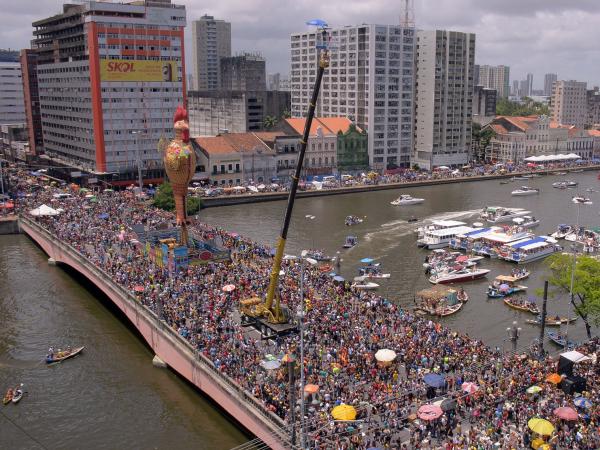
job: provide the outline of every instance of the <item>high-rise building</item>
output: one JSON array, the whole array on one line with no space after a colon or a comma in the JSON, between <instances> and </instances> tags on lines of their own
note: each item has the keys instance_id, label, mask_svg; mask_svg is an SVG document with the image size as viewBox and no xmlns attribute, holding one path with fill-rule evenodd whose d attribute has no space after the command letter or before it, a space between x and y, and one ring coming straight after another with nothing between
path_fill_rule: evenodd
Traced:
<instances>
[{"instance_id":1,"label":"high-rise building","mask_svg":"<svg viewBox=\"0 0 600 450\"><path fill-rule=\"evenodd\" d=\"M479 66L475 66L474 71L474 85L481 85L486 88L497 90L497 97L507 98L510 94L510 67L502 65L497 66L481 65Z\"/></svg>"},{"instance_id":2,"label":"high-rise building","mask_svg":"<svg viewBox=\"0 0 600 450\"><path fill-rule=\"evenodd\" d=\"M236 56L222 58L220 62L221 72L221 90L244 91L262 91L266 90L266 67L265 60L262 56L254 54L244 54Z\"/></svg>"},{"instance_id":3,"label":"high-rise building","mask_svg":"<svg viewBox=\"0 0 600 450\"><path fill-rule=\"evenodd\" d=\"M21 67L19 62L0 62L0 124L25 124L25 119L24 100Z\"/></svg>"},{"instance_id":4,"label":"high-rise building","mask_svg":"<svg viewBox=\"0 0 600 450\"><path fill-rule=\"evenodd\" d=\"M378 170L397 167L409 167L413 144L414 74L415 28L392 25L358 25L330 30L332 40L338 43L331 55L331 64L324 74L322 88L317 105L316 115L322 117L347 117L368 132L369 161L372 168ZM317 37L315 31L291 34L291 67L292 117L303 117L307 111L318 67Z\"/></svg>"},{"instance_id":5,"label":"high-rise building","mask_svg":"<svg viewBox=\"0 0 600 450\"><path fill-rule=\"evenodd\" d=\"M185 6L172 4L170 0L140 0L123 3L88 1L64 4L62 13L34 22L34 36L32 47L37 55L37 72L45 153L67 165L99 174L113 173L113 179L135 179L138 166L142 168L146 178L162 178L162 158L157 149L158 139L172 134L172 121L177 105L185 101L184 29L186 22Z\"/></svg>"},{"instance_id":6,"label":"high-rise building","mask_svg":"<svg viewBox=\"0 0 600 450\"><path fill-rule=\"evenodd\" d=\"M473 77L475 52L475 34L441 30L421 31L417 31L416 83L415 98L416 107L415 126L415 150L412 162L423 168L431 169L437 166L454 166L467 164L470 158L472 115Z\"/></svg>"},{"instance_id":7,"label":"high-rise building","mask_svg":"<svg viewBox=\"0 0 600 450\"><path fill-rule=\"evenodd\" d=\"M34 50L24 49L20 53L20 61L22 74L24 98L24 104L30 152L35 155L43 151L43 137L40 107L38 82L37 73L37 55Z\"/></svg>"},{"instance_id":8,"label":"high-rise building","mask_svg":"<svg viewBox=\"0 0 600 450\"><path fill-rule=\"evenodd\" d=\"M515 97L519 97L519 81L517 80L513 80L512 85L511 95Z\"/></svg>"},{"instance_id":9,"label":"high-rise building","mask_svg":"<svg viewBox=\"0 0 600 450\"><path fill-rule=\"evenodd\" d=\"M0 49L0 62L19 62L19 51L8 49Z\"/></svg>"},{"instance_id":10,"label":"high-rise building","mask_svg":"<svg viewBox=\"0 0 600 450\"><path fill-rule=\"evenodd\" d=\"M479 124L484 125L491 121L495 117L496 111L497 92L493 89L484 88L482 85L476 85L474 88L472 107L473 120Z\"/></svg>"},{"instance_id":11,"label":"high-rise building","mask_svg":"<svg viewBox=\"0 0 600 450\"><path fill-rule=\"evenodd\" d=\"M520 98L528 96L529 89L529 85L527 80L521 80L519 84L519 93L518 97Z\"/></svg>"},{"instance_id":12,"label":"high-rise building","mask_svg":"<svg viewBox=\"0 0 600 450\"><path fill-rule=\"evenodd\" d=\"M267 90L286 91L290 91L290 82L289 77L283 76L279 73L275 73L269 75L267 79Z\"/></svg>"},{"instance_id":13,"label":"high-rise building","mask_svg":"<svg viewBox=\"0 0 600 450\"><path fill-rule=\"evenodd\" d=\"M587 83L570 80L569 81L559 80L554 83L554 88L551 105L552 107L552 119L559 124L564 125L573 125L580 128L584 127L587 121Z\"/></svg>"},{"instance_id":14,"label":"high-rise building","mask_svg":"<svg viewBox=\"0 0 600 450\"><path fill-rule=\"evenodd\" d=\"M529 96L533 95L533 74L529 73L528 73L526 77L527 85L527 91L525 95Z\"/></svg>"},{"instance_id":15,"label":"high-rise building","mask_svg":"<svg viewBox=\"0 0 600 450\"><path fill-rule=\"evenodd\" d=\"M231 57L231 23L222 20L216 19L213 16L205 15L198 20L192 21L192 70L194 82L193 90L218 90L221 86L221 59L227 57Z\"/></svg>"},{"instance_id":16,"label":"high-rise building","mask_svg":"<svg viewBox=\"0 0 600 450\"><path fill-rule=\"evenodd\" d=\"M543 95L547 96L551 96L553 93L553 83L557 81L557 74L553 73L546 73L544 77L544 90Z\"/></svg>"},{"instance_id":17,"label":"high-rise building","mask_svg":"<svg viewBox=\"0 0 600 450\"><path fill-rule=\"evenodd\" d=\"M587 116L586 125L594 127L600 126L600 89L598 86L594 86L594 88L587 91Z\"/></svg>"}]
</instances>

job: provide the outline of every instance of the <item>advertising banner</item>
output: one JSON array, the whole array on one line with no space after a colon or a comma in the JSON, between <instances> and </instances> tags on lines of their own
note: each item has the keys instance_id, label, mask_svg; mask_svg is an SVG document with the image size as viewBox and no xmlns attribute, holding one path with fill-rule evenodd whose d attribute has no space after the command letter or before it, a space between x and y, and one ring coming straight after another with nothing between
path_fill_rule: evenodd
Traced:
<instances>
[{"instance_id":1,"label":"advertising banner","mask_svg":"<svg viewBox=\"0 0 600 450\"><path fill-rule=\"evenodd\" d=\"M131 81L135 82L144 81L173 82L178 80L177 63L174 61L150 61L111 59L109 60L100 60L100 69L101 81L126 82Z\"/></svg>"}]
</instances>

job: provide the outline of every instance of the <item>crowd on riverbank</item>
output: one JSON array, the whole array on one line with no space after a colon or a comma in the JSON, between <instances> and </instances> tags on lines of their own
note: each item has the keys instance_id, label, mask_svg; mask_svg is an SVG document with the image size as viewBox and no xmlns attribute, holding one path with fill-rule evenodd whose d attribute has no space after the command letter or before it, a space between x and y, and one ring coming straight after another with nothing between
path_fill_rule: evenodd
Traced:
<instances>
[{"instance_id":1,"label":"crowd on riverbank","mask_svg":"<svg viewBox=\"0 0 600 450\"><path fill-rule=\"evenodd\" d=\"M544 379L556 369L556 357L539 357L529 350L509 355L425 318L415 316L374 293L355 291L337 282L316 267L305 267L305 371L306 383L318 386L318 393L307 396L305 419L311 449L404 448L484 449L501 448L529 448L536 437L528 431L527 422L534 415L549 419L557 430L544 439L551 448L588 450L600 448L600 375L596 359L599 342L596 338L579 349L593 359L576 365L576 371L587 379L586 397L592 405L585 409L574 406L574 399ZM263 402L264 406L288 421L290 417L286 368L265 370L260 363L292 352L299 359L297 335L274 343L260 341L240 327L237 309L240 299L264 295L273 261L270 248L223 230L194 222L190 231L208 240L216 240L231 250L231 261L190 266L185 272L169 273L146 257L131 227L141 224L151 230L174 222L173 215L140 202L130 191L101 193L94 197L76 192L68 199L55 198L58 187L31 188L44 183L23 173L14 173L14 179L27 194L17 205L23 215L44 203L62 211L58 215L34 218L60 239L70 244L127 289L214 363L216 367ZM299 295L300 263L286 261L280 284L280 299L294 312L301 301ZM415 410L441 393L456 400L456 406L435 420L415 420ZM352 405L358 412L358 422L334 422L330 411L340 403ZM553 416L555 407L569 406L581 413L576 421L566 422ZM373 356L381 348L393 349L398 356L390 365L382 366ZM444 376L443 388L436 390L426 384L423 376L429 372ZM475 383L477 390L467 395L462 388L465 382ZM525 390L536 384L542 391L531 395ZM234 291L224 292L224 285L235 285Z\"/></svg>"}]
</instances>

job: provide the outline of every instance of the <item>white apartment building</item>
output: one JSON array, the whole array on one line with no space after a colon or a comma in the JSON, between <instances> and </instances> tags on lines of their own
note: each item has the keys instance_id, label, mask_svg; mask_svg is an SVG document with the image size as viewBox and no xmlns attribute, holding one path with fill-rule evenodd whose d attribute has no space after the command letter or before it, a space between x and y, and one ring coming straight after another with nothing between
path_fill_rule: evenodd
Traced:
<instances>
[{"instance_id":1,"label":"white apartment building","mask_svg":"<svg viewBox=\"0 0 600 450\"><path fill-rule=\"evenodd\" d=\"M583 128L587 120L587 83L585 82L559 80L555 82L551 101L552 115L552 119L559 124L568 125L573 125L579 128Z\"/></svg>"},{"instance_id":2,"label":"white apartment building","mask_svg":"<svg viewBox=\"0 0 600 450\"><path fill-rule=\"evenodd\" d=\"M23 86L21 72L21 67L19 62L0 62L0 125L5 124L20 124L26 122L24 101Z\"/></svg>"},{"instance_id":3,"label":"white apartment building","mask_svg":"<svg viewBox=\"0 0 600 450\"><path fill-rule=\"evenodd\" d=\"M544 77L544 96L551 96L553 93L553 85L557 80L557 74L553 73L546 73Z\"/></svg>"},{"instance_id":4,"label":"white apartment building","mask_svg":"<svg viewBox=\"0 0 600 450\"><path fill-rule=\"evenodd\" d=\"M496 90L498 98L507 98L510 94L510 67L502 65L497 66L481 65L477 67L478 74L475 74L478 79L478 84L482 85L486 88Z\"/></svg>"},{"instance_id":5,"label":"white apartment building","mask_svg":"<svg viewBox=\"0 0 600 450\"><path fill-rule=\"evenodd\" d=\"M216 19L212 16L206 15L192 22L192 58L193 90L213 90L220 89L221 85L221 58L227 57L231 57L231 23L221 20Z\"/></svg>"},{"instance_id":6,"label":"white apartment building","mask_svg":"<svg viewBox=\"0 0 600 450\"><path fill-rule=\"evenodd\" d=\"M330 30L332 41L336 43L336 48L332 51L330 67L325 71L316 112L319 117L345 116L368 132L369 165L376 170L397 167L409 167L413 143L414 96L413 91L415 73L414 68L414 58L416 39L414 28L406 28L396 25L358 25ZM316 32L295 33L291 35L291 71L292 117L304 117L307 111L315 80L318 64L318 56L316 46Z\"/></svg>"},{"instance_id":7,"label":"white apartment building","mask_svg":"<svg viewBox=\"0 0 600 450\"><path fill-rule=\"evenodd\" d=\"M475 49L475 34L441 30L424 31L420 29L417 33L416 81L415 98L416 107L415 124L415 148L412 163L417 164L422 168L431 169L437 166L461 166L468 163L470 159L472 115L473 80Z\"/></svg>"}]
</instances>

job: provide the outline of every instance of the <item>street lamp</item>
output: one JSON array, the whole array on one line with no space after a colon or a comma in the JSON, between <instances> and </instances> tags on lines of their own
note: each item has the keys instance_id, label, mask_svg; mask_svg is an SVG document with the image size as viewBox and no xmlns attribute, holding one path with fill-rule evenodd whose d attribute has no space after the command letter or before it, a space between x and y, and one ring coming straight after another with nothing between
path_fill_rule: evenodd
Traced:
<instances>
[{"instance_id":1,"label":"street lamp","mask_svg":"<svg viewBox=\"0 0 600 450\"><path fill-rule=\"evenodd\" d=\"M511 327L506 328L506 330L509 338L512 343L513 348L513 352L516 352L517 348L517 343L520 336L521 331L521 327L517 327L517 322L513 320L512 327Z\"/></svg>"},{"instance_id":2,"label":"street lamp","mask_svg":"<svg viewBox=\"0 0 600 450\"><path fill-rule=\"evenodd\" d=\"M141 162L140 147L139 140L138 136L143 133L145 133L145 131L141 130L137 130L135 131L131 131L131 132L135 137L136 146L137 150L136 155L137 166L138 176L138 180L140 191L144 190L143 189L143 183L141 167Z\"/></svg>"}]
</instances>

